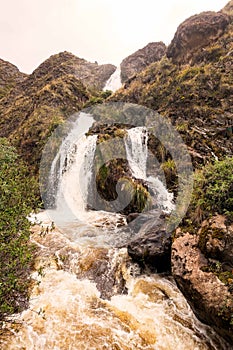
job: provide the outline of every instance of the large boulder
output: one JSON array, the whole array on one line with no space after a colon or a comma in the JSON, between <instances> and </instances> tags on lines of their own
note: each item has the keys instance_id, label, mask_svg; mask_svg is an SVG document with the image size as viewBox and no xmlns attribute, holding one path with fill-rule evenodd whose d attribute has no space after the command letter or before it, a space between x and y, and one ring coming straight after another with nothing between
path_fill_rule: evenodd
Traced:
<instances>
[{"instance_id":1,"label":"large boulder","mask_svg":"<svg viewBox=\"0 0 233 350\"><path fill-rule=\"evenodd\" d=\"M124 59L121 64L121 79L123 83L131 77L140 72L146 67L152 63L158 61L165 55L166 51L166 47L164 43L162 42L153 42L148 44L148 45L132 54Z\"/></svg>"},{"instance_id":2,"label":"large boulder","mask_svg":"<svg viewBox=\"0 0 233 350\"><path fill-rule=\"evenodd\" d=\"M181 24L179 26L171 43L167 49L167 57L172 59L174 63L182 64L186 64L191 63L195 60L195 53L206 46L213 42L222 35L226 28L230 22L230 18L226 13L208 11L191 17L186 20Z\"/></svg>"},{"instance_id":3,"label":"large boulder","mask_svg":"<svg viewBox=\"0 0 233 350\"><path fill-rule=\"evenodd\" d=\"M164 214L158 211L153 211L152 213L146 214L141 215L135 218L135 221L130 222L129 225L134 232L139 229L134 238L129 242L128 247L128 253L132 259L138 263L143 267L147 266L151 269L159 273L162 272L166 272L170 271L171 265L171 245L172 241L171 234L167 229L164 218Z\"/></svg>"},{"instance_id":4,"label":"large boulder","mask_svg":"<svg viewBox=\"0 0 233 350\"><path fill-rule=\"evenodd\" d=\"M192 307L197 316L204 322L210 325L222 336L230 343L233 343L233 298L232 291L227 284L222 281L216 272L210 268L210 262L204 255L199 248L200 238L198 235L191 235L187 233L175 239L172 246L172 273L179 287ZM216 266L220 266L218 262ZM228 282L230 284L230 278Z\"/></svg>"}]
</instances>

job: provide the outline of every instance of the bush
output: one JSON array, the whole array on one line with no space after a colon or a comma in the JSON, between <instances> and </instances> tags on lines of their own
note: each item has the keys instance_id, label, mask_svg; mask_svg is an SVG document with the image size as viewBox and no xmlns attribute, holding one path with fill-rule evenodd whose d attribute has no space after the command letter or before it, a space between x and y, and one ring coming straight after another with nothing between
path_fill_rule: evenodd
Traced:
<instances>
[{"instance_id":1,"label":"bush","mask_svg":"<svg viewBox=\"0 0 233 350\"><path fill-rule=\"evenodd\" d=\"M29 231L30 225L26 217L32 211L32 207L35 199L34 195L36 186L34 179L29 179L27 169L19 159L14 148L10 146L8 142L4 139L0 139L0 191L1 195L0 204L0 323L7 318L10 314L22 311L27 304L28 296L28 289L30 282L30 267L32 260L32 248L28 243L30 231Z\"/></svg>"},{"instance_id":2,"label":"bush","mask_svg":"<svg viewBox=\"0 0 233 350\"><path fill-rule=\"evenodd\" d=\"M195 208L196 212L203 217L207 217L213 214L217 213L226 215L230 220L233 220L233 158L228 157L221 161L217 161L213 164L210 164L204 167L201 171L197 171L195 175L194 182L194 188L191 206L191 210Z\"/></svg>"}]
</instances>

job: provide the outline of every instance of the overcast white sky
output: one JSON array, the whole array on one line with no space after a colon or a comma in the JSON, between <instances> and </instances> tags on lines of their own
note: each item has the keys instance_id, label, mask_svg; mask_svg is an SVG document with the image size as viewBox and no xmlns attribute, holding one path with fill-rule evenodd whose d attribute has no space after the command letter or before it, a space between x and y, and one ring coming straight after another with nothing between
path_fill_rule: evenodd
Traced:
<instances>
[{"instance_id":1,"label":"overcast white sky","mask_svg":"<svg viewBox=\"0 0 233 350\"><path fill-rule=\"evenodd\" d=\"M218 11L227 4L228 0L122 0L0 0L0 58L7 60L16 65L21 71L29 73L33 70L42 62L51 55L65 50L93 62L119 64L121 60L138 49L153 41L164 41L167 45L171 41L178 25L188 17L201 11L212 10Z\"/></svg>"}]
</instances>

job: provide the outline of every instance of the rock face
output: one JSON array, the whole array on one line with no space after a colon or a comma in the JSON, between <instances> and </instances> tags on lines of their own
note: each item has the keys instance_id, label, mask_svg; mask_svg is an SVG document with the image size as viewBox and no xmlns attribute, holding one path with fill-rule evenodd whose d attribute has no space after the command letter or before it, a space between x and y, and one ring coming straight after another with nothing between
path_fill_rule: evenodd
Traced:
<instances>
[{"instance_id":1,"label":"rock face","mask_svg":"<svg viewBox=\"0 0 233 350\"><path fill-rule=\"evenodd\" d=\"M220 159L226 155L231 156L233 152L232 131L233 107L233 82L232 78L233 64L233 24L228 15L220 13L210 13L195 16L185 22L177 32L175 39L167 51L175 58L169 59L165 56L158 62L153 63L132 79L128 80L120 90L110 97L110 101L118 101L129 102L145 106L157 111L163 116L168 118L176 129L181 135L190 152L194 167L199 167L212 159L216 156ZM198 27L202 32L203 39L198 39L196 45L194 42L195 54L189 44L189 38L200 35ZM198 46L200 42L205 45L204 49ZM184 45L178 50L178 43ZM200 25L196 26L199 17ZM189 57L193 57L190 65ZM181 33L185 34L183 39Z\"/></svg>"},{"instance_id":2,"label":"rock face","mask_svg":"<svg viewBox=\"0 0 233 350\"><path fill-rule=\"evenodd\" d=\"M233 326L232 322L233 308L233 273L232 266L233 262L232 255L232 225L228 228L224 222L224 217L219 216L204 222L197 235L191 235L187 233L174 240L172 247L172 273L179 287L193 308L198 317L204 322L213 326L218 333L225 338L228 342L233 344ZM205 256L200 250L205 250ZM222 230L224 230L224 240Z\"/></svg>"},{"instance_id":3,"label":"rock face","mask_svg":"<svg viewBox=\"0 0 233 350\"><path fill-rule=\"evenodd\" d=\"M222 273L226 272L226 277L229 271L229 278L233 271L233 223L227 225L226 218L222 215L217 215L203 222L199 231L198 230L198 235L199 239L198 246L202 253L210 260L217 261L221 263L221 271L218 273ZM232 281L232 290L233 288L233 279Z\"/></svg>"},{"instance_id":4,"label":"rock face","mask_svg":"<svg viewBox=\"0 0 233 350\"><path fill-rule=\"evenodd\" d=\"M21 82L28 76L25 74L20 72L17 67L10 63L1 59L0 60L0 99L6 95L16 84Z\"/></svg>"},{"instance_id":5,"label":"rock face","mask_svg":"<svg viewBox=\"0 0 233 350\"><path fill-rule=\"evenodd\" d=\"M182 64L187 63L193 63L195 60L195 54L198 49L205 47L218 38L222 35L229 23L230 19L227 14L222 13L210 12L204 12L198 15L195 15L186 20L179 26L171 43L168 47L167 52L167 56L172 59L173 62Z\"/></svg>"},{"instance_id":6,"label":"rock face","mask_svg":"<svg viewBox=\"0 0 233 350\"><path fill-rule=\"evenodd\" d=\"M166 51L166 47L164 43L162 42L155 42L153 43L149 43L148 45L132 54L123 60L121 64L121 79L123 83L131 77L140 72L152 63L158 61L164 56Z\"/></svg>"},{"instance_id":7,"label":"rock face","mask_svg":"<svg viewBox=\"0 0 233 350\"><path fill-rule=\"evenodd\" d=\"M153 270L159 272L157 273L170 271L171 265L171 244L172 242L171 233L167 232L163 214L155 211L149 215L145 214L137 218L137 224L140 228L139 231L128 245L128 252L132 259L137 262L143 267L148 266ZM131 230L132 228L135 232L134 220L128 225L132 226Z\"/></svg>"}]
</instances>

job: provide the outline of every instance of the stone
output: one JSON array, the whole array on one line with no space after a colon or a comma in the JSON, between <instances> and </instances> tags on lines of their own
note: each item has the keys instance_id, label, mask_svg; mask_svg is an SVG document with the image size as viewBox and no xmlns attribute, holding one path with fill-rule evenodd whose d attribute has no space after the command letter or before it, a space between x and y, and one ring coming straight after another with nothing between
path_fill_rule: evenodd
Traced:
<instances>
[{"instance_id":1,"label":"stone","mask_svg":"<svg viewBox=\"0 0 233 350\"><path fill-rule=\"evenodd\" d=\"M225 7L221 10L221 12L229 15L232 17L233 15L233 0L232 0L230 1L229 1Z\"/></svg>"},{"instance_id":2,"label":"stone","mask_svg":"<svg viewBox=\"0 0 233 350\"><path fill-rule=\"evenodd\" d=\"M171 245L172 241L171 234L166 229L166 225L161 213L154 211L154 218L149 217L149 221L145 222L146 214L143 215L137 218L137 224L141 225L139 221L142 217L142 223L141 227L138 232L133 239L129 242L128 247L128 253L131 258L138 263L143 267L148 266L154 271L158 272L158 273L170 271L171 251ZM135 229L135 226L130 227L134 229ZM139 229L137 225L136 230ZM131 224L135 223L133 221Z\"/></svg>"},{"instance_id":3,"label":"stone","mask_svg":"<svg viewBox=\"0 0 233 350\"><path fill-rule=\"evenodd\" d=\"M123 60L121 64L121 78L122 82L124 82L131 78L136 74L140 72L149 65L154 62L158 61L164 56L166 51L166 47L164 43L162 42L152 42L154 43L149 43L148 45L132 54Z\"/></svg>"}]
</instances>

